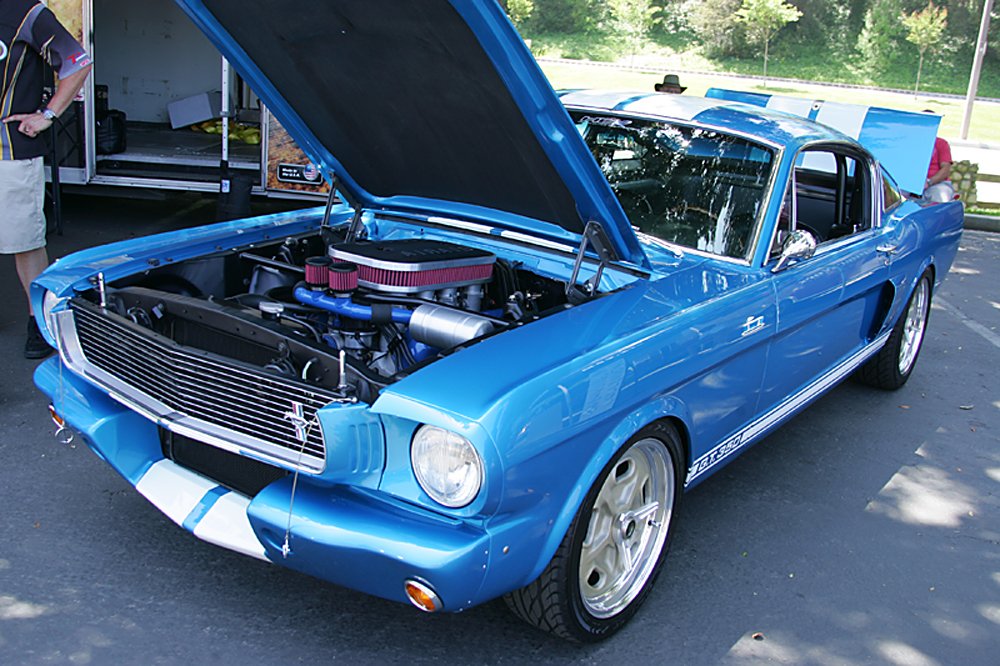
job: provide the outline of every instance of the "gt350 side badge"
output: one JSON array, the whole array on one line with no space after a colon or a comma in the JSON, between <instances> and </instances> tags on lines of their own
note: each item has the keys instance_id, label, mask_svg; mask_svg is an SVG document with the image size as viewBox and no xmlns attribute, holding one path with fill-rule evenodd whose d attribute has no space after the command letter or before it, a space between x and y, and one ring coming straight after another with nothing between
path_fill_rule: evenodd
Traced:
<instances>
[{"instance_id":1,"label":"gt350 side badge","mask_svg":"<svg viewBox=\"0 0 1000 666\"><path fill-rule=\"evenodd\" d=\"M743 332L741 333L741 337L746 337L764 328L765 328L765 321L763 316L749 316L743 326Z\"/></svg>"}]
</instances>

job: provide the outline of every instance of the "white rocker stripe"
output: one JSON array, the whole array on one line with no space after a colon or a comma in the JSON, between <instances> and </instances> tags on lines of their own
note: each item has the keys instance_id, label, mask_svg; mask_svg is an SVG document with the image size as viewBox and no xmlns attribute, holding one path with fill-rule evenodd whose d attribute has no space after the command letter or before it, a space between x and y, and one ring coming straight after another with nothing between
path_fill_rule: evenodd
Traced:
<instances>
[{"instance_id":1,"label":"white rocker stripe","mask_svg":"<svg viewBox=\"0 0 1000 666\"><path fill-rule=\"evenodd\" d=\"M724 440L712 449L694 461L690 469L685 485L703 475L724 460L729 459L733 453L746 447L761 437L805 405L842 380L883 347L892 330L883 334L837 366L808 385L798 393L790 396L770 411L754 421L747 427ZM704 462L708 460L712 460L708 465Z\"/></svg>"}]
</instances>

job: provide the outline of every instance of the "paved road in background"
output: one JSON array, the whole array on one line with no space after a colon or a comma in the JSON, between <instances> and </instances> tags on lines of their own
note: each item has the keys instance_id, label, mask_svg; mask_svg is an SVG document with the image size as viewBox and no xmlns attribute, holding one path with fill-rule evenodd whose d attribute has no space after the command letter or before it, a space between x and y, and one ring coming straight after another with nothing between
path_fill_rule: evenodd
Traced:
<instances>
[{"instance_id":1,"label":"paved road in background","mask_svg":"<svg viewBox=\"0 0 1000 666\"><path fill-rule=\"evenodd\" d=\"M1000 648L1000 302L997 286L1000 236L967 231L955 267L937 296L922 354L909 384L894 394L845 383L686 497L668 565L646 605L625 631L597 646L574 646L548 637L515 620L498 601L458 615L428 616L406 606L368 597L202 543L170 522L86 448L62 446L53 437L44 399L30 384L34 364L20 359L24 322L11 260L0 258L0 355L0 485L0 664L306 664L327 663L640 664L995 664ZM212 206L190 198L160 203L70 198L65 236L51 241L55 252L210 220Z\"/></svg>"}]
</instances>

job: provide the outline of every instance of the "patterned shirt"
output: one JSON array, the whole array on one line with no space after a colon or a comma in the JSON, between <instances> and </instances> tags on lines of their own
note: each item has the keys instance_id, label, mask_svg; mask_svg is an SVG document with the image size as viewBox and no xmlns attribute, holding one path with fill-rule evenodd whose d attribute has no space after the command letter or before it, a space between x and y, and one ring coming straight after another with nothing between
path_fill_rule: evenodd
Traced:
<instances>
[{"instance_id":1,"label":"patterned shirt","mask_svg":"<svg viewBox=\"0 0 1000 666\"><path fill-rule=\"evenodd\" d=\"M0 0L0 96L0 118L19 113L32 113L40 109L43 89L44 61L48 62L61 78L66 78L90 64L91 58L73 36L68 33L44 3L33 0ZM34 158L47 153L46 140L41 137L29 137L18 131L16 121L0 126L0 159L5 160Z\"/></svg>"}]
</instances>

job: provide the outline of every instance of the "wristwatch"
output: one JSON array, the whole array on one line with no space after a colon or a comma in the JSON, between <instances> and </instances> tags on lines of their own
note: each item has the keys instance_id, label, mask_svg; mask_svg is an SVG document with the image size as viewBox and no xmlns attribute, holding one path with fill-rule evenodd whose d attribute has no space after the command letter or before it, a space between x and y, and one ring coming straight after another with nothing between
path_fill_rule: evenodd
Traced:
<instances>
[{"instance_id":1,"label":"wristwatch","mask_svg":"<svg viewBox=\"0 0 1000 666\"><path fill-rule=\"evenodd\" d=\"M57 117L57 114L49 108L47 107L39 111L43 117L53 123Z\"/></svg>"}]
</instances>

